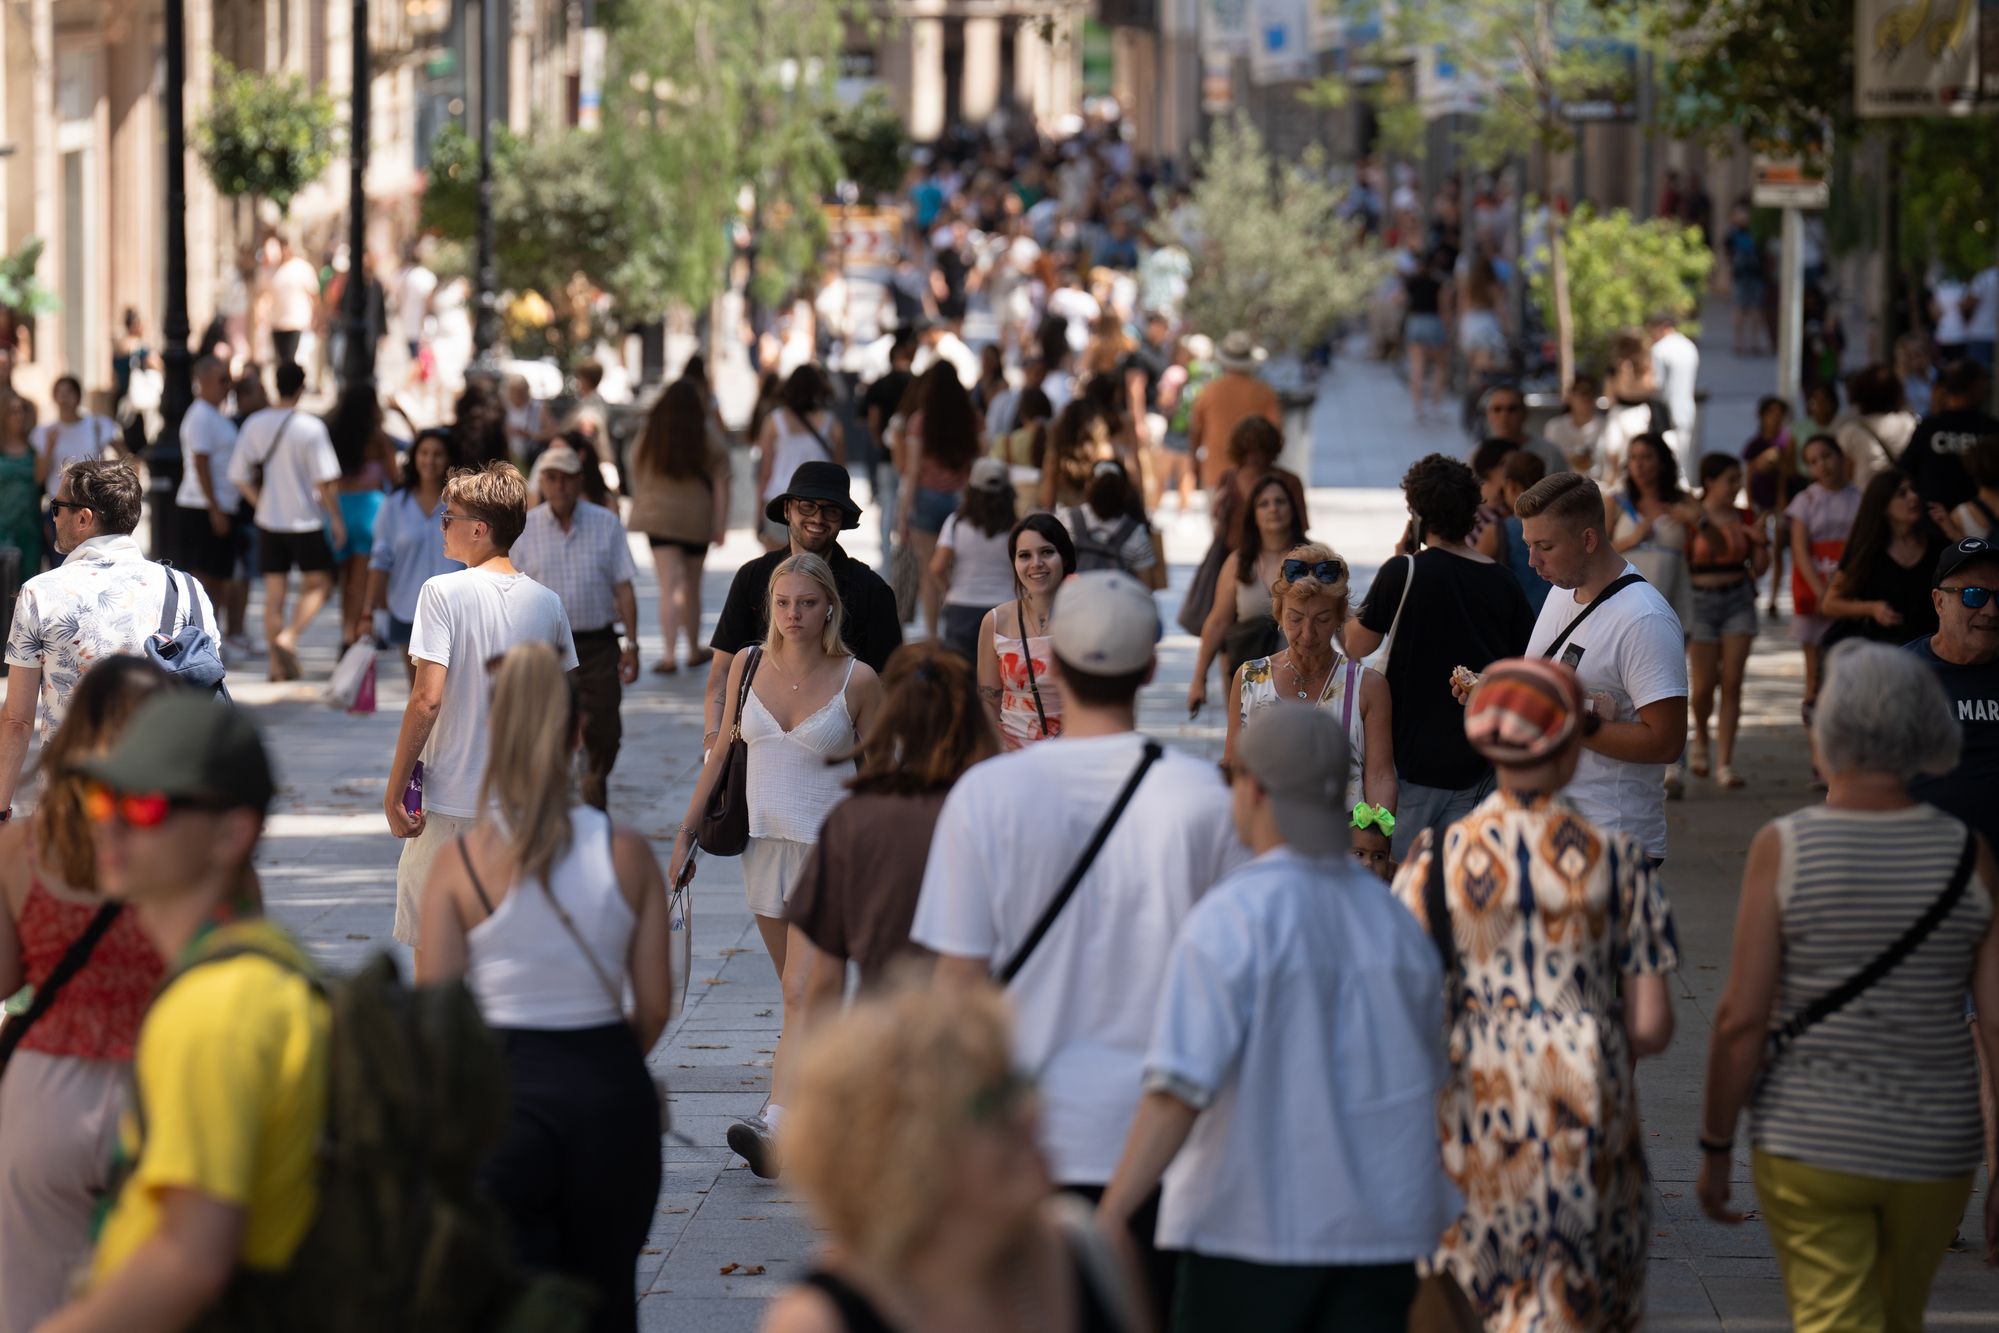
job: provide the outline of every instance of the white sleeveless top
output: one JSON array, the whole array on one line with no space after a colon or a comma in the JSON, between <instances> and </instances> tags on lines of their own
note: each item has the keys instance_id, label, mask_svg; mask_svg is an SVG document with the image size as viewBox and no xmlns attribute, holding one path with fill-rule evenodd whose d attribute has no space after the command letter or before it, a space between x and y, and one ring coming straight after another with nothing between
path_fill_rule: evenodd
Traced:
<instances>
[{"instance_id":1,"label":"white sleeveless top","mask_svg":"<svg viewBox=\"0 0 1999 1333\"><path fill-rule=\"evenodd\" d=\"M610 822L606 814L580 802L570 808L571 844L551 867L547 889L536 879L512 884L490 914L467 932L469 962L466 978L487 1023L494 1028L573 1030L606 1026L623 1021L623 1014L549 901L551 892L587 943L604 975L622 990L635 916L619 887L612 856Z\"/></svg>"},{"instance_id":2,"label":"white sleeveless top","mask_svg":"<svg viewBox=\"0 0 1999 1333\"><path fill-rule=\"evenodd\" d=\"M828 764L827 758L853 750L856 740L845 696L856 661L850 657L839 689L825 704L789 731L783 729L752 688L747 693L740 726L747 748L746 790L751 837L814 843L830 809L847 795L843 782L854 773L852 763Z\"/></svg>"},{"instance_id":3,"label":"white sleeveless top","mask_svg":"<svg viewBox=\"0 0 1999 1333\"><path fill-rule=\"evenodd\" d=\"M830 439L824 444L787 409L773 411L771 418L775 434L773 467L762 498L766 503L789 489L792 478L798 466L808 461L831 461Z\"/></svg>"},{"instance_id":4,"label":"white sleeveless top","mask_svg":"<svg viewBox=\"0 0 1999 1333\"><path fill-rule=\"evenodd\" d=\"M1339 715L1349 743L1350 765L1343 810L1349 813L1362 799L1365 741L1360 695L1365 667L1342 654L1336 653L1330 674L1316 706ZM1265 657L1243 664L1239 720L1246 723L1253 713L1285 701L1299 702L1294 695L1280 694L1274 680L1274 657Z\"/></svg>"}]
</instances>

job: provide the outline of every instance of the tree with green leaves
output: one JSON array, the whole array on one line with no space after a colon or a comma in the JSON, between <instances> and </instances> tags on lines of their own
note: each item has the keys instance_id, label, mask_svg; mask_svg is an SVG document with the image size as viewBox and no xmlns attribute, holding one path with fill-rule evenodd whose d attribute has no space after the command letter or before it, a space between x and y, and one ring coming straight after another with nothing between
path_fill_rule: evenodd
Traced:
<instances>
[{"instance_id":1,"label":"tree with green leaves","mask_svg":"<svg viewBox=\"0 0 1999 1333\"><path fill-rule=\"evenodd\" d=\"M1697 229L1671 218L1636 222L1626 209L1600 213L1587 205L1576 208L1564 227L1572 301L1571 317L1576 357L1581 364L1602 366L1615 335L1637 327L1656 313L1671 313L1690 336L1699 333L1693 320L1714 256ZM1552 311L1552 265L1545 262L1545 246L1531 283L1531 295L1544 311Z\"/></svg>"},{"instance_id":2,"label":"tree with green leaves","mask_svg":"<svg viewBox=\"0 0 1999 1333\"><path fill-rule=\"evenodd\" d=\"M1274 348L1303 352L1323 340L1343 317L1359 312L1390 269L1391 261L1379 246L1340 214L1341 195L1328 181L1316 147L1300 162L1278 165L1248 117L1240 114L1216 123L1200 159L1183 234L1159 230L1158 241L1184 245L1193 266L1184 308L1188 324L1217 338L1239 327Z\"/></svg>"},{"instance_id":3,"label":"tree with green leaves","mask_svg":"<svg viewBox=\"0 0 1999 1333\"><path fill-rule=\"evenodd\" d=\"M38 316L55 311L60 305L58 298L40 280L37 270L46 244L39 237L29 237L11 254L0 256L0 347L12 348L16 346L20 329L30 324Z\"/></svg>"},{"instance_id":4,"label":"tree with green leaves","mask_svg":"<svg viewBox=\"0 0 1999 1333\"><path fill-rule=\"evenodd\" d=\"M838 109L828 129L841 160L843 178L854 183L862 199L868 201L893 192L900 186L909 150L909 133L885 90L874 87L850 105Z\"/></svg>"},{"instance_id":5,"label":"tree with green leaves","mask_svg":"<svg viewBox=\"0 0 1999 1333\"><path fill-rule=\"evenodd\" d=\"M330 96L312 88L300 74L241 71L217 55L210 104L195 127L195 146L216 188L224 197L271 201L283 214L294 197L328 169L336 149L336 107Z\"/></svg>"}]
</instances>

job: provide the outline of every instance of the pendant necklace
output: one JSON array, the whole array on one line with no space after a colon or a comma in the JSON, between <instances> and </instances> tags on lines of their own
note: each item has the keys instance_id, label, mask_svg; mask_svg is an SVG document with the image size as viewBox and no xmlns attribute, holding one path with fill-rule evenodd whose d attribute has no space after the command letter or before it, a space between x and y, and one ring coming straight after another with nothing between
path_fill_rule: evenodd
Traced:
<instances>
[{"instance_id":1,"label":"pendant necklace","mask_svg":"<svg viewBox=\"0 0 1999 1333\"><path fill-rule=\"evenodd\" d=\"M1306 679L1299 671L1294 660L1287 652L1286 664L1292 672L1295 682L1301 687L1297 691L1297 699L1310 702L1313 693L1302 687L1306 684ZM1325 679L1320 684L1319 693L1323 693L1324 689L1329 685L1333 669L1337 666L1337 659L1328 669Z\"/></svg>"}]
</instances>

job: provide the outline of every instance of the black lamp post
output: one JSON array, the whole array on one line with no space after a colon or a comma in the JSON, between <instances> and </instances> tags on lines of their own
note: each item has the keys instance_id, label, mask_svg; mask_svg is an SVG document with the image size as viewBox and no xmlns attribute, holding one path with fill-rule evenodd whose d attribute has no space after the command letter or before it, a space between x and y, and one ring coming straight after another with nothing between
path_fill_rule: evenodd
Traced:
<instances>
[{"instance_id":1,"label":"black lamp post","mask_svg":"<svg viewBox=\"0 0 1999 1333\"><path fill-rule=\"evenodd\" d=\"M352 86L349 141L350 173L349 268L343 294L345 341L342 375L347 393L374 392L375 331L368 327L369 284L366 272L366 211L365 172L370 143L370 61L367 0L352 0Z\"/></svg>"},{"instance_id":2,"label":"black lamp post","mask_svg":"<svg viewBox=\"0 0 1999 1333\"><path fill-rule=\"evenodd\" d=\"M477 259L473 373L497 380L498 364L496 347L498 331L497 284L493 224L493 145L494 97L499 80L500 37L505 0L477 0L479 16L477 95L479 170L477 198Z\"/></svg>"},{"instance_id":3,"label":"black lamp post","mask_svg":"<svg viewBox=\"0 0 1999 1333\"><path fill-rule=\"evenodd\" d=\"M184 0L164 0L164 77L166 137L166 282L162 356L164 368L161 431L146 454L152 497L152 537L154 558L169 558L177 552L179 511L174 499L183 472L178 429L192 401L190 334L187 294L187 274L184 92L185 72Z\"/></svg>"}]
</instances>

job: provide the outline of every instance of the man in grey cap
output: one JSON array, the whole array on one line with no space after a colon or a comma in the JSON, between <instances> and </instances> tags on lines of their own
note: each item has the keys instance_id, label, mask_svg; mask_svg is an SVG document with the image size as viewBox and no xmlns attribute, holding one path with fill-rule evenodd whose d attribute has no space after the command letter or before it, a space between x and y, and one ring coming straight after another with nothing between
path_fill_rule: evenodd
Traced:
<instances>
[{"instance_id":1,"label":"man in grey cap","mask_svg":"<svg viewBox=\"0 0 1999 1333\"><path fill-rule=\"evenodd\" d=\"M1135 731L1135 696L1153 674L1160 626L1151 593L1125 573L1082 573L1058 592L1048 632L1064 704L1064 734L974 766L956 783L938 816L911 939L939 955L939 984L1003 984L1015 1012L1015 1058L1039 1078L1046 1150L1058 1185L1094 1200L1109 1180L1141 1093L1144 1056L1175 932L1199 895L1246 856L1229 823L1227 794L1215 766L1164 748ZM1132 1230L1160 1309L1170 1292L1171 1268L1152 1252L1152 1208L1142 1205L1132 1212Z\"/></svg>"},{"instance_id":2,"label":"man in grey cap","mask_svg":"<svg viewBox=\"0 0 1999 1333\"><path fill-rule=\"evenodd\" d=\"M1417 1288L1416 1259L1428 1256L1461 1202L1442 1170L1433 1107L1445 1077L1443 982L1437 953L1412 915L1348 855L1349 831L1341 806L1350 760L1344 730L1330 713L1291 703L1257 713L1239 736L1232 805L1235 829L1257 856L1219 881L1186 916L1172 950L1144 1072L1145 1092L1099 1214L1106 1226L1125 1225L1165 1176L1156 1243L1180 1254L1174 1327L1250 1327L1281 1333L1330 1327L1400 1333Z\"/></svg>"}]
</instances>

